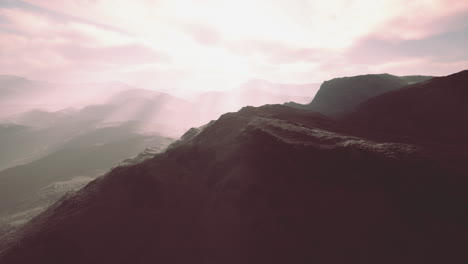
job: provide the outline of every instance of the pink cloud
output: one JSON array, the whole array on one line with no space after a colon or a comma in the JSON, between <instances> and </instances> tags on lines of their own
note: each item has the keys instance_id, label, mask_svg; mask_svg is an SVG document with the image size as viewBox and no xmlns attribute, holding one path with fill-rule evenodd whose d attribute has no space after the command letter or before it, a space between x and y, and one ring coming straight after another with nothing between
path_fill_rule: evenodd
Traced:
<instances>
[{"instance_id":1,"label":"pink cloud","mask_svg":"<svg viewBox=\"0 0 468 264\"><path fill-rule=\"evenodd\" d=\"M96 47L81 45L57 45L54 49L65 58L69 60L85 62L91 62L107 64L123 64L127 65L153 63L167 63L170 61L170 57L166 54L158 52L142 45L137 44L117 46Z\"/></svg>"},{"instance_id":2,"label":"pink cloud","mask_svg":"<svg viewBox=\"0 0 468 264\"><path fill-rule=\"evenodd\" d=\"M379 26L373 33L383 38L401 40L422 39L450 30L456 29L462 24L466 25L466 14L468 11L468 1L446 0L421 0L419 1L412 1L400 4L400 10Z\"/></svg>"},{"instance_id":3,"label":"pink cloud","mask_svg":"<svg viewBox=\"0 0 468 264\"><path fill-rule=\"evenodd\" d=\"M331 52L326 49L310 48L304 48L292 46L281 42L257 40L247 40L249 41L240 42L224 43L225 47L226 48L231 51L244 56L249 56L259 54L263 55L269 63L276 64L285 64L305 62L314 62L325 58Z\"/></svg>"},{"instance_id":4,"label":"pink cloud","mask_svg":"<svg viewBox=\"0 0 468 264\"><path fill-rule=\"evenodd\" d=\"M203 45L213 45L217 44L222 40L222 36L221 35L215 28L208 26L200 24L194 23L185 23L182 27L188 34L192 35L194 39L198 42Z\"/></svg>"},{"instance_id":5,"label":"pink cloud","mask_svg":"<svg viewBox=\"0 0 468 264\"><path fill-rule=\"evenodd\" d=\"M449 0L397 0L375 1L368 0L296 1L292 2L283 0L273 2L268 0L248 1L207 0L194 2L179 0L138 1L122 0L77 1L73 0L9 0L7 5L0 4L0 66L2 70L21 75L53 79L60 75L64 78L119 79L169 87L171 82L186 89L215 89L223 85L228 86L254 77L271 79L277 82L315 82L338 75L361 74L378 70L394 70L398 65L405 69L410 69L407 65L417 66L434 73L437 67L424 67L419 61L438 66L441 73L451 69L458 72L458 67L464 67L468 47L463 31L467 26L468 2ZM160 73L164 79L153 78Z\"/></svg>"}]
</instances>

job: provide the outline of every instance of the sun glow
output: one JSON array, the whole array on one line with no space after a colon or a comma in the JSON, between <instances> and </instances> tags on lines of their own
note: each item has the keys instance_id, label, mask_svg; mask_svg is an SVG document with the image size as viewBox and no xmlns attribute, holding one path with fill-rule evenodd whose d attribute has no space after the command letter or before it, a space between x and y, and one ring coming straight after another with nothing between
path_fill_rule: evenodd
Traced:
<instances>
[{"instance_id":1,"label":"sun glow","mask_svg":"<svg viewBox=\"0 0 468 264\"><path fill-rule=\"evenodd\" d=\"M446 30L455 30L461 28L460 21L447 19L453 16L461 16L468 11L468 2L448 0L420 0L408 2L404 0L375 1L369 0L350 0L317 1L307 0L283 1L260 0L256 1L240 0L236 1L220 0L143 0L137 1L119 0L80 1L70 0L8 0L4 9L0 3L0 22L5 29L0 36L3 54L16 54L14 59L5 55L0 58L0 66L9 69L5 72L35 79L59 81L98 81L117 80L153 89L170 89L189 92L228 89L251 78L257 78L286 83L301 83L320 82L336 75L348 75L389 70L384 66L397 64L403 67L417 58L397 58L379 65L363 65L352 60L368 50L354 49L362 42L374 38L393 43L430 37ZM447 67L437 60L429 62L431 69L443 69ZM468 62L456 61L450 65L464 64ZM442 74L434 70L425 74Z\"/></svg>"}]
</instances>

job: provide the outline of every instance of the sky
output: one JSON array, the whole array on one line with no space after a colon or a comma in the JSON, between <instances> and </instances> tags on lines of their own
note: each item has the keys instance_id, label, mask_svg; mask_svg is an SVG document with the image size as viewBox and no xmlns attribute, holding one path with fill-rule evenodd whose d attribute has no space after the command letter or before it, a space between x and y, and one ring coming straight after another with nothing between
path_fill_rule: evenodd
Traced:
<instances>
[{"instance_id":1,"label":"sky","mask_svg":"<svg viewBox=\"0 0 468 264\"><path fill-rule=\"evenodd\" d=\"M92 82L119 81L144 88L168 91L191 92L229 89L250 79L262 79L282 83L318 83L336 77L372 73L446 75L468 68L468 1L452 0L328 0L324 1L306 0L100 0L0 0L0 74L8 74L52 82Z\"/></svg>"}]
</instances>

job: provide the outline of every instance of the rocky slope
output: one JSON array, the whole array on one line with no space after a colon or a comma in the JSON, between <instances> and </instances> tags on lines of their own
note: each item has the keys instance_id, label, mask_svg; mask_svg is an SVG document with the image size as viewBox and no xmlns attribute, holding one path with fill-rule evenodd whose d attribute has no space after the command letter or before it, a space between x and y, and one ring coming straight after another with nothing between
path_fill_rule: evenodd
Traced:
<instances>
[{"instance_id":1,"label":"rocky slope","mask_svg":"<svg viewBox=\"0 0 468 264\"><path fill-rule=\"evenodd\" d=\"M466 263L465 247L468 235L466 176L440 162L430 149L415 144L386 142L351 135L346 123L339 123L312 112L283 106L274 105L257 108L247 107L236 113L227 113L201 130L193 131L183 140L166 151L138 165L117 168L87 185L76 194L57 203L12 236L3 241L3 253L0 258L0 263L216 263Z\"/></svg>"},{"instance_id":2,"label":"rocky slope","mask_svg":"<svg viewBox=\"0 0 468 264\"><path fill-rule=\"evenodd\" d=\"M468 141L468 106L466 102L468 98L468 70L467 70L444 77L437 77L427 81L407 86L402 89L383 94L373 98L360 105L352 115L346 118L363 129L375 133L383 133L400 136L400 138L409 137L413 140L417 139L421 141L449 143L453 145L466 145Z\"/></svg>"},{"instance_id":3,"label":"rocky slope","mask_svg":"<svg viewBox=\"0 0 468 264\"><path fill-rule=\"evenodd\" d=\"M292 107L306 109L320 112L327 115L335 115L345 113L354 110L356 106L370 98L391 91L401 88L409 84L426 81L433 77L427 76L403 76L401 77L388 74L369 74L350 77L336 78L329 81L325 81L321 86L314 98L309 104L305 105L294 103L288 103L287 105Z\"/></svg>"}]
</instances>

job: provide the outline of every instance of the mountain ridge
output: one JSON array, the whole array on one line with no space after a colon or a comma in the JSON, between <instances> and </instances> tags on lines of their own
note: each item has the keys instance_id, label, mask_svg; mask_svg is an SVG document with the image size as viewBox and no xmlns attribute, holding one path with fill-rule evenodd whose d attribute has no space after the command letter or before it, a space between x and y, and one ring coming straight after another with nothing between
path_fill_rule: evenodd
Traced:
<instances>
[{"instance_id":1,"label":"mountain ridge","mask_svg":"<svg viewBox=\"0 0 468 264\"><path fill-rule=\"evenodd\" d=\"M327 115L336 116L351 111L361 103L372 97L394 90L400 89L410 83L421 82L433 78L430 76L404 76L400 77L386 73L382 74L371 74L336 78L323 82L314 98L309 104L305 105L297 104L292 102L285 104L292 107L306 109L320 112Z\"/></svg>"},{"instance_id":2,"label":"mountain ridge","mask_svg":"<svg viewBox=\"0 0 468 264\"><path fill-rule=\"evenodd\" d=\"M409 263L424 259L428 264L461 256L459 249L446 247L447 239L461 242L462 234L431 232L433 225L440 231L448 225L466 228L463 224L453 222L466 195L461 184L464 180L456 173L438 166L427 154L423 148L406 144L377 142L343 134L333 121L319 114L277 105L257 108L246 107L236 113L228 113L182 144L136 166L117 168L87 186L76 195L57 204L27 226L27 234L20 244L15 244L4 257L5 263L21 263L33 259L56 263L84 263L91 260L103 262L145 262L156 260L166 263L240 263L276 263L308 261L350 261L347 263L390 263ZM424 256L427 249L439 248ZM47 244L36 244L43 239L48 239ZM429 242L424 234L435 236ZM417 229L415 223L425 223ZM444 207L451 202L453 207Z\"/></svg>"},{"instance_id":3,"label":"mountain ridge","mask_svg":"<svg viewBox=\"0 0 468 264\"><path fill-rule=\"evenodd\" d=\"M445 77L436 77L427 81L406 86L400 89L379 95L368 100L359 105L356 110L347 117L352 122L357 122L362 126L364 130L379 131L384 131L389 134L417 137L429 141L441 142L455 144L467 144L466 134L468 133L468 120L464 114L468 113L468 109L465 104L465 99L468 98L468 69Z\"/></svg>"},{"instance_id":4,"label":"mountain ridge","mask_svg":"<svg viewBox=\"0 0 468 264\"><path fill-rule=\"evenodd\" d=\"M425 129L417 130L402 139L401 135L409 131L405 119L405 104L400 95L410 93L407 102L417 102L409 116L425 113L437 98L441 106L450 106L445 113L457 113L456 117L447 119L447 124L464 117L468 110L465 104L457 103L467 97L468 74L463 73L408 86L364 102L357 110L339 118L332 118L320 113L278 105L267 105L260 107L244 107L236 113L227 113L204 127L192 129L165 151L139 164L115 168L104 176L98 178L76 193L61 200L4 241L0 261L7 264L36 262L77 264L93 262L104 263L271 263L381 263L385 264L402 263L467 263L465 244L468 237L467 194L468 179L463 144L452 153L461 160L463 170L441 158L437 143L446 147L445 137L435 137L433 144L417 141ZM435 122L445 116L427 115ZM456 129L464 123L456 123L446 129ZM431 96L418 96L427 90ZM381 123L375 123L373 118L382 118ZM460 139L466 139L466 135L460 134ZM396 130L385 128L392 125Z\"/></svg>"}]
</instances>

